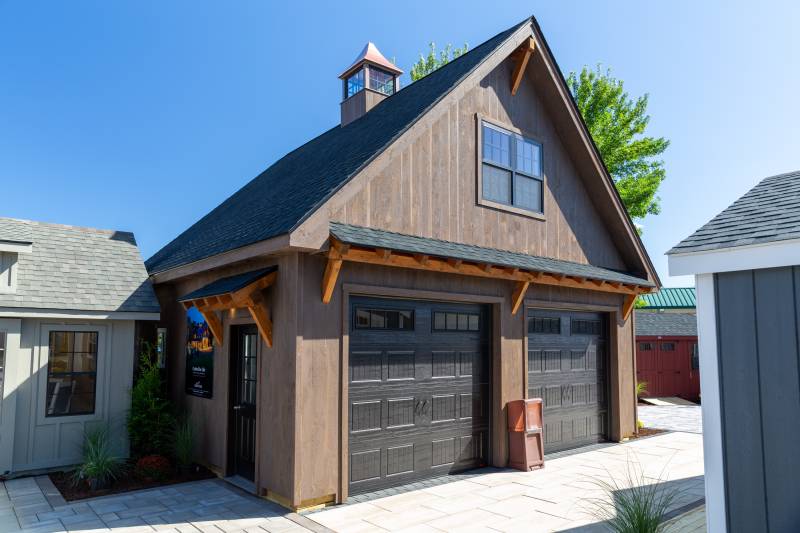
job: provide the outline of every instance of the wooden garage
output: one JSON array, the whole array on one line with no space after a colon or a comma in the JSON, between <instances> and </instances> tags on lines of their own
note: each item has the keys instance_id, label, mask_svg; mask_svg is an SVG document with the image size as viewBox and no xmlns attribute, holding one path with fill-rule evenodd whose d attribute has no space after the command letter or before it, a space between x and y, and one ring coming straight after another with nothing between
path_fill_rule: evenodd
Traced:
<instances>
[{"instance_id":1,"label":"wooden garage","mask_svg":"<svg viewBox=\"0 0 800 533\"><path fill-rule=\"evenodd\" d=\"M332 85L332 93L343 95L341 123L283 157L146 261L161 304L168 337L168 371L172 397L189 411L198 426L198 451L209 468L256 494L297 510L346 501L349 496L485 465L505 466L509 458L505 416L507 402L535 394L545 398L546 453L604 440L620 440L635 432L634 331L631 316L636 296L658 289L659 279L588 134L537 23L531 18L503 31L442 68L400 89L400 70L369 45Z\"/></svg>"}]
</instances>

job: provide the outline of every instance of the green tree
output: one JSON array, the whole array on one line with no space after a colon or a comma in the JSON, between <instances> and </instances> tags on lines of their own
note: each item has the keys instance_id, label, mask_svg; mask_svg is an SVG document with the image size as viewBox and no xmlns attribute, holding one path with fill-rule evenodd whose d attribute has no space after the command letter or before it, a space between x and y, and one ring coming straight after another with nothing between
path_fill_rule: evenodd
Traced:
<instances>
[{"instance_id":1,"label":"green tree","mask_svg":"<svg viewBox=\"0 0 800 533\"><path fill-rule=\"evenodd\" d=\"M449 44L437 54L435 42L429 43L429 50L427 55L420 54L419 60L411 67L410 76L413 82L423 77L454 59L462 55L468 51L468 46L466 42L462 48L454 48Z\"/></svg>"},{"instance_id":2,"label":"green tree","mask_svg":"<svg viewBox=\"0 0 800 533\"><path fill-rule=\"evenodd\" d=\"M651 117L647 114L648 94L632 100L624 90L623 82L613 77L610 70L602 71L599 65L594 71L584 67L578 75L574 71L568 76L567 83L604 162L618 190L629 215L635 219L641 219L650 214L660 213L660 199L657 195L657 190L665 177L664 162L656 158L669 147L669 141L662 137L656 138L643 135Z\"/></svg>"}]
</instances>

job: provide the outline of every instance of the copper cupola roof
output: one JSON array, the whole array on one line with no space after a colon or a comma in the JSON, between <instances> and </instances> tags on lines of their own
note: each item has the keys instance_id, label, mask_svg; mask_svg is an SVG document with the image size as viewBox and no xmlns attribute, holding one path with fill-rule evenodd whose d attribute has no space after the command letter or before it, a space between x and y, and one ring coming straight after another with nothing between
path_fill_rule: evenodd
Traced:
<instances>
[{"instance_id":1,"label":"copper cupola roof","mask_svg":"<svg viewBox=\"0 0 800 533\"><path fill-rule=\"evenodd\" d=\"M364 63L367 62L373 64L394 74L399 75L404 72L383 56L374 43L368 42L360 53L353 62L339 77L343 79Z\"/></svg>"}]
</instances>

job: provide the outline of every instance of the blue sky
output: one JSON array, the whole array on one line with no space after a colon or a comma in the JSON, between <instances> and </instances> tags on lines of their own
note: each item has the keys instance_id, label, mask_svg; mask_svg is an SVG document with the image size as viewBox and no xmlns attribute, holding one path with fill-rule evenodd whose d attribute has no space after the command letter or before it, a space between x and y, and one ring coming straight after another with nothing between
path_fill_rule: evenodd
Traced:
<instances>
[{"instance_id":1,"label":"blue sky","mask_svg":"<svg viewBox=\"0 0 800 533\"><path fill-rule=\"evenodd\" d=\"M340 88L337 76L369 39L406 71L429 42L476 45L531 14L536 15L564 73L598 63L610 66L632 95L650 93L651 134L667 137L673 143L665 155L667 178L661 189L662 214L644 219L644 241L666 286L691 285L691 278L668 278L664 252L720 211L765 176L800 168L800 108L796 94L800 77L800 2L485 2L376 1L322 2L85 1L51 2L0 0L0 215L135 232L145 259L282 155L339 122Z\"/></svg>"}]
</instances>

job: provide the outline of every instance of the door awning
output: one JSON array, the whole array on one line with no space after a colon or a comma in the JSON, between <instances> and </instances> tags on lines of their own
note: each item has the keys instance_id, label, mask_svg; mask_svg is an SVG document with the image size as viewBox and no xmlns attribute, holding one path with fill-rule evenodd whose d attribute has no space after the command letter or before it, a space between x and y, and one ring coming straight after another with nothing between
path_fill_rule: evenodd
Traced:
<instances>
[{"instance_id":1,"label":"door awning","mask_svg":"<svg viewBox=\"0 0 800 533\"><path fill-rule=\"evenodd\" d=\"M185 309L196 307L206 321L215 339L220 346L223 342L223 330L222 323L216 312L230 309L247 308L256 323L262 337L268 346L272 347L273 331L273 326L263 293L266 289L275 283L277 276L277 266L271 266L266 268L248 272L220 279L206 285L178 299Z\"/></svg>"},{"instance_id":2,"label":"door awning","mask_svg":"<svg viewBox=\"0 0 800 533\"><path fill-rule=\"evenodd\" d=\"M626 296L623 312L626 319L632 309L637 295L656 290L655 284L646 279L631 274L596 266L471 245L332 222L330 226L330 248L328 252L328 264L323 278L322 291L323 302L329 302L343 261L348 261L508 280L516 282L512 304L512 314L518 310L531 283L622 294Z\"/></svg>"}]
</instances>

